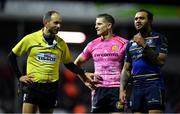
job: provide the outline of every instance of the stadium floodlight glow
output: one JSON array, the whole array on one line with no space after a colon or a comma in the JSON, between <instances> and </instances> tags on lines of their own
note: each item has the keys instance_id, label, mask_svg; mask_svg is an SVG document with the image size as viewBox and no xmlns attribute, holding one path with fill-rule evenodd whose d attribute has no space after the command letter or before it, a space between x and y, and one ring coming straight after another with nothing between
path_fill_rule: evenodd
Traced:
<instances>
[{"instance_id":1,"label":"stadium floodlight glow","mask_svg":"<svg viewBox=\"0 0 180 114\"><path fill-rule=\"evenodd\" d=\"M82 32L74 32L64 31L60 31L56 34L61 38L67 43L83 43L85 41L86 37L84 33Z\"/></svg>"}]
</instances>

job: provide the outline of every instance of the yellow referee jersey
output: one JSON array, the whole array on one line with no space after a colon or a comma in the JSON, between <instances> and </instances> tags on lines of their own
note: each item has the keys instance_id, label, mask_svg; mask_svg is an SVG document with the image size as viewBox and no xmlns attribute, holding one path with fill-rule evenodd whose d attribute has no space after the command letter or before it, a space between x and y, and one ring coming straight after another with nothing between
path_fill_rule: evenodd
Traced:
<instances>
[{"instance_id":1,"label":"yellow referee jersey","mask_svg":"<svg viewBox=\"0 0 180 114\"><path fill-rule=\"evenodd\" d=\"M55 41L54 39L53 45L48 45L46 41L44 39L42 30L39 30L39 31L32 33L24 37L12 50L16 55L21 56L26 53L28 52L29 54L27 60L27 75L31 75L35 77L34 79L33 77L33 82L43 83L47 83L57 81L59 78L59 67L61 62L64 63L69 63L71 60L71 54L67 45L62 39L57 36L55 36Z\"/></svg>"}]
</instances>

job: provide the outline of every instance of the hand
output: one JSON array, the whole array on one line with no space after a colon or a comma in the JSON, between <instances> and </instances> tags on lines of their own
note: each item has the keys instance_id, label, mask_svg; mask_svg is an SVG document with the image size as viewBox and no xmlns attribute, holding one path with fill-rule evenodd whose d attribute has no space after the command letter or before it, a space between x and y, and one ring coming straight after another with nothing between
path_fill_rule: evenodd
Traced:
<instances>
[{"instance_id":1,"label":"hand","mask_svg":"<svg viewBox=\"0 0 180 114\"><path fill-rule=\"evenodd\" d=\"M126 90L121 90L120 93L120 101L123 103L127 102L126 101Z\"/></svg>"},{"instance_id":2,"label":"hand","mask_svg":"<svg viewBox=\"0 0 180 114\"><path fill-rule=\"evenodd\" d=\"M30 84L34 82L32 80L34 77L30 75L31 76L25 75L23 77L22 75L19 79L20 82L25 82L23 83Z\"/></svg>"},{"instance_id":3,"label":"hand","mask_svg":"<svg viewBox=\"0 0 180 114\"><path fill-rule=\"evenodd\" d=\"M142 37L141 33L137 33L139 34L134 35L133 39L138 45L143 47L144 49L146 46L146 44L143 37Z\"/></svg>"},{"instance_id":4,"label":"hand","mask_svg":"<svg viewBox=\"0 0 180 114\"><path fill-rule=\"evenodd\" d=\"M93 73L87 72L85 74L87 78L87 81L84 82L85 85L92 90L94 90L96 88L95 84L97 84L102 83L99 81L102 81L102 77L101 77L98 75ZM94 81L94 79L95 79L95 80Z\"/></svg>"},{"instance_id":5,"label":"hand","mask_svg":"<svg viewBox=\"0 0 180 114\"><path fill-rule=\"evenodd\" d=\"M92 79L92 81L96 84L102 83L101 82L99 82L103 80L101 76L97 74L88 72L85 73L85 74L88 78Z\"/></svg>"}]
</instances>

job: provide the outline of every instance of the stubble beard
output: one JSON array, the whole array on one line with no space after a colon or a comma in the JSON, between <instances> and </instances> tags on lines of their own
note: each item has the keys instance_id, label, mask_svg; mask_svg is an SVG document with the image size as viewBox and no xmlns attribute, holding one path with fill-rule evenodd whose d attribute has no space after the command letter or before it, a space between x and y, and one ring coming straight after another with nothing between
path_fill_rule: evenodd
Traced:
<instances>
[{"instance_id":1,"label":"stubble beard","mask_svg":"<svg viewBox=\"0 0 180 114\"><path fill-rule=\"evenodd\" d=\"M139 29L135 29L137 30L137 32L143 33L143 34L148 32L147 28L144 26Z\"/></svg>"}]
</instances>

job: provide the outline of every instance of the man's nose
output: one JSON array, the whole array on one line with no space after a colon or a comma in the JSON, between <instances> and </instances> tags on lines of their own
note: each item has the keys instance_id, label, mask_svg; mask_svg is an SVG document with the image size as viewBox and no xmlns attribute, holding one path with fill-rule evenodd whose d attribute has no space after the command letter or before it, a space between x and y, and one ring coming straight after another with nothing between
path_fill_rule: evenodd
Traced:
<instances>
[{"instance_id":1,"label":"man's nose","mask_svg":"<svg viewBox=\"0 0 180 114\"><path fill-rule=\"evenodd\" d=\"M60 24L56 24L58 25L56 26L60 28L61 25Z\"/></svg>"},{"instance_id":2,"label":"man's nose","mask_svg":"<svg viewBox=\"0 0 180 114\"><path fill-rule=\"evenodd\" d=\"M95 29L97 29L97 25L95 25Z\"/></svg>"},{"instance_id":3,"label":"man's nose","mask_svg":"<svg viewBox=\"0 0 180 114\"><path fill-rule=\"evenodd\" d=\"M139 17L136 21L136 22L140 22L140 18Z\"/></svg>"}]
</instances>

